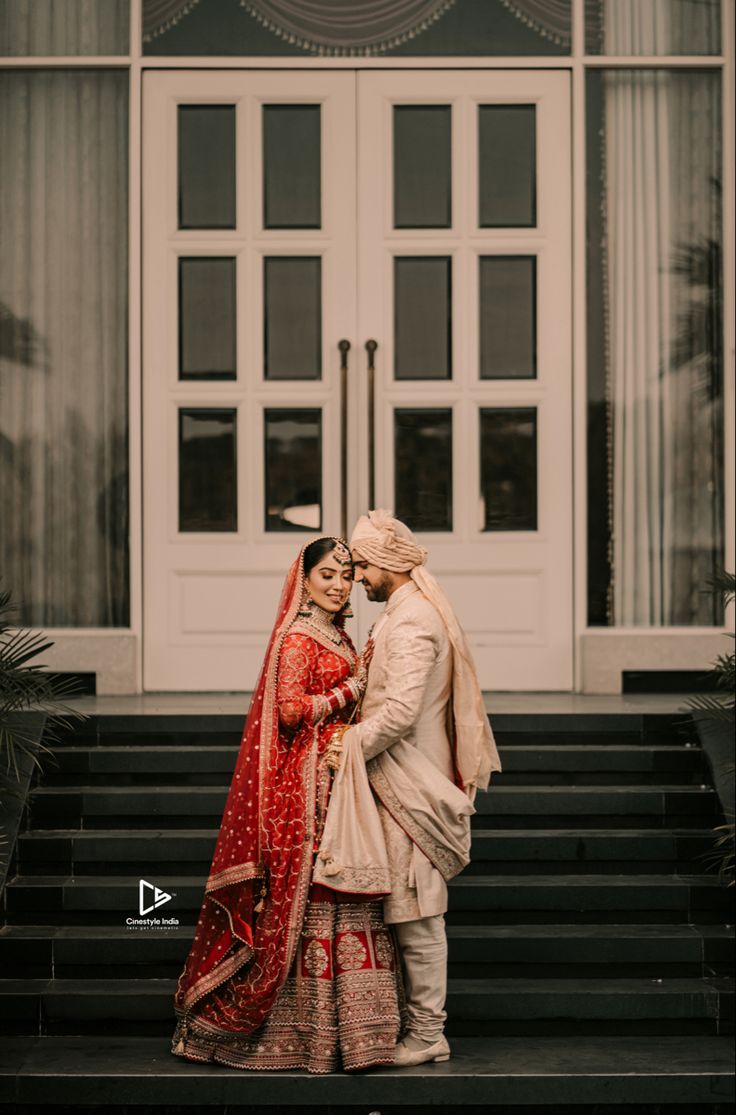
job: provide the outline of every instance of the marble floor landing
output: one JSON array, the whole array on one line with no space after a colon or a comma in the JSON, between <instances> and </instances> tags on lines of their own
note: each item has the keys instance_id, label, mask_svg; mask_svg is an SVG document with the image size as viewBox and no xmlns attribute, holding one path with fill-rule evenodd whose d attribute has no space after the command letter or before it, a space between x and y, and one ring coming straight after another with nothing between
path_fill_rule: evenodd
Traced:
<instances>
[{"instance_id":1,"label":"marble floor landing","mask_svg":"<svg viewBox=\"0 0 736 1115\"><path fill-rule=\"evenodd\" d=\"M688 693L662 694L592 695L565 692L503 692L485 691L484 698L488 714L604 714L665 715L683 712ZM69 700L69 705L91 715L175 715L238 714L247 711L251 693L245 691L209 693L183 692L151 692L127 695L87 696Z\"/></svg>"}]
</instances>

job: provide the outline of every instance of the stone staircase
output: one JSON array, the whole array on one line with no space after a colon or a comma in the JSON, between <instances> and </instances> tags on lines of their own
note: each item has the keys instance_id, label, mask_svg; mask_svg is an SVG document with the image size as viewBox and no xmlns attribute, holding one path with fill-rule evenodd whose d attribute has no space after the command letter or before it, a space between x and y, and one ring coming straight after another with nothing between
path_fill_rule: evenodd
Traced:
<instances>
[{"instance_id":1,"label":"stone staircase","mask_svg":"<svg viewBox=\"0 0 736 1115\"><path fill-rule=\"evenodd\" d=\"M243 722L231 715L95 717L58 754L33 790L4 897L4 927L0 932L0 1000L5 1068L0 1073L0 1102L60 1104L196 1104L221 1111L229 1103L341 1105L367 1111L366 1103L412 1106L423 1102L468 1105L492 1103L512 1111L518 1105L683 1104L710 1112L733 1097L729 1034L733 1032L733 897L706 868L720 811L695 734L680 718L636 715L506 715L493 718L505 770L476 804L472 865L450 886L448 1030L456 1054L448 1064L360 1077L298 1078L308 1092L285 1100L286 1082L296 1074L252 1074L179 1062L168 1053L174 983L188 952ZM137 919L140 877L174 896L149 916L178 921L179 925L130 927L127 918Z\"/></svg>"}]
</instances>

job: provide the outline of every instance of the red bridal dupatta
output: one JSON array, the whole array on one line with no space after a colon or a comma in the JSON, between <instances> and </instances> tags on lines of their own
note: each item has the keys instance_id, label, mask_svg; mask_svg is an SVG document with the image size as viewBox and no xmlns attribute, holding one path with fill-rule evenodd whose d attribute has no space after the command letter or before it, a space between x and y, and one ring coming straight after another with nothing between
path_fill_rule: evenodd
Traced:
<instances>
[{"instance_id":1,"label":"red bridal dupatta","mask_svg":"<svg viewBox=\"0 0 736 1115\"><path fill-rule=\"evenodd\" d=\"M226 1027L234 1033L249 1034L264 1022L291 967L302 925L311 880L314 850L317 738L310 733L298 745L279 730L277 691L279 660L283 641L301 606L304 546L286 577L274 627L246 721L192 946L174 996L175 1010L186 1034L187 1017L195 1003L251 962L238 981L238 1015L228 1017ZM203 1018L196 1023L208 1026Z\"/></svg>"}]
</instances>

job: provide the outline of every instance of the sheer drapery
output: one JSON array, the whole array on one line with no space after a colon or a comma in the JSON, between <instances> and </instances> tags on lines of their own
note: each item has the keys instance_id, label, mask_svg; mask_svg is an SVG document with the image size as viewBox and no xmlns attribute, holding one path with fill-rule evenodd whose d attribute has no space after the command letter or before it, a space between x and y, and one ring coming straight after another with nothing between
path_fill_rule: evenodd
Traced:
<instances>
[{"instance_id":1,"label":"sheer drapery","mask_svg":"<svg viewBox=\"0 0 736 1115\"><path fill-rule=\"evenodd\" d=\"M126 55L129 49L129 0L0 0L0 55L17 56L85 56Z\"/></svg>"},{"instance_id":2,"label":"sheer drapery","mask_svg":"<svg viewBox=\"0 0 736 1115\"><path fill-rule=\"evenodd\" d=\"M19 622L50 626L115 626L128 624L127 311L128 83L126 71L19 70L0 73L0 240L0 575L22 609Z\"/></svg>"},{"instance_id":3,"label":"sheer drapery","mask_svg":"<svg viewBox=\"0 0 736 1115\"><path fill-rule=\"evenodd\" d=\"M721 0L586 0L586 42L589 52L639 56L716 54L720 51L721 33Z\"/></svg>"},{"instance_id":4,"label":"sheer drapery","mask_svg":"<svg viewBox=\"0 0 736 1115\"><path fill-rule=\"evenodd\" d=\"M704 590L723 554L721 297L719 184L721 171L719 75L708 71L614 71L604 74L604 199L607 255L606 284L612 526L613 546L613 622L617 625L686 625L718 622L712 599ZM620 0L610 7L617 24L606 29L607 43L615 45L620 30L622 49L656 48L655 36L666 34L665 4L661 5L658 22L643 18L638 0Z\"/></svg>"}]
</instances>

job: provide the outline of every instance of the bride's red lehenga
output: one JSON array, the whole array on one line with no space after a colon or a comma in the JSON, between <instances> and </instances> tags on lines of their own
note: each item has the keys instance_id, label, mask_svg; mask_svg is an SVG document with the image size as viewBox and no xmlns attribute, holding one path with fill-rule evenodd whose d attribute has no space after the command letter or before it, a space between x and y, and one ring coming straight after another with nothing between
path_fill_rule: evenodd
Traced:
<instances>
[{"instance_id":1,"label":"bride's red lehenga","mask_svg":"<svg viewBox=\"0 0 736 1115\"><path fill-rule=\"evenodd\" d=\"M256 1070L303 1069L319 1073L392 1063L400 1026L397 992L397 963L393 937L383 922L381 896L346 895L311 882L313 864L323 828L332 777L323 757L335 728L349 719L354 707L356 653L348 636L326 611L301 606L304 549L287 575L274 630L248 715L192 946L175 993L176 1026L171 1051L188 1059Z\"/></svg>"}]
</instances>

